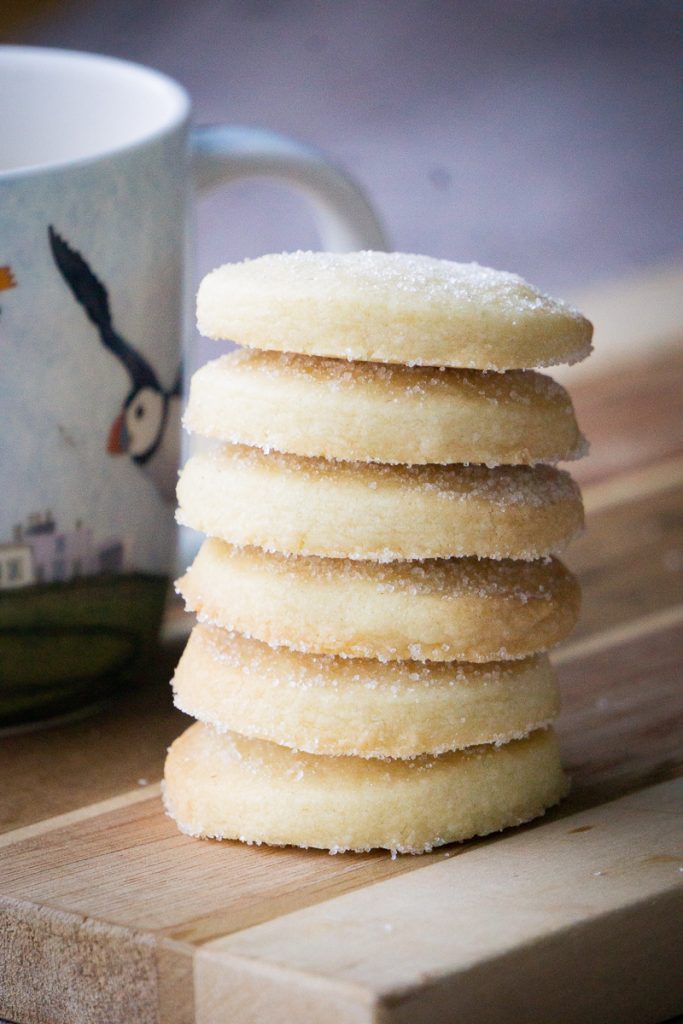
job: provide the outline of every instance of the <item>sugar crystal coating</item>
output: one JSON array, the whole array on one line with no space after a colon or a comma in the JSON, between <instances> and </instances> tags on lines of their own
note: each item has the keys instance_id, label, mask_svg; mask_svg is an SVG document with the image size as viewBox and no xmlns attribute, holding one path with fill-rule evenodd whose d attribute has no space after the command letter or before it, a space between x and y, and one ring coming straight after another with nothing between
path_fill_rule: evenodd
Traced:
<instances>
[{"instance_id":1,"label":"sugar crystal coating","mask_svg":"<svg viewBox=\"0 0 683 1024\"><path fill-rule=\"evenodd\" d=\"M355 363L282 353L239 350L203 366L193 377L184 423L190 431L215 439L329 459L391 463L439 463L531 464L578 457L585 447L566 391L549 377L530 371L486 373L454 369L413 368L372 363Z\"/></svg>"},{"instance_id":2,"label":"sugar crystal coating","mask_svg":"<svg viewBox=\"0 0 683 1024\"><path fill-rule=\"evenodd\" d=\"M558 643L574 625L578 610L578 592L575 580L556 558L529 562L469 558L441 559L381 564L365 561L270 554L251 548L239 549L216 539L205 541L194 563L177 585L188 606L202 620L273 644L298 650L386 660L485 661L522 658Z\"/></svg>"},{"instance_id":3,"label":"sugar crystal coating","mask_svg":"<svg viewBox=\"0 0 683 1024\"><path fill-rule=\"evenodd\" d=\"M580 360L590 351L591 325L576 310L541 293L516 275L479 266L402 253L363 252L344 254L302 252L267 256L219 268L204 279L198 292L198 326L208 337L229 338L249 347L412 365L453 366L501 370Z\"/></svg>"},{"instance_id":4,"label":"sugar crystal coating","mask_svg":"<svg viewBox=\"0 0 683 1024\"><path fill-rule=\"evenodd\" d=\"M380 662L372 659L344 659L327 655L303 654L284 648L274 648L217 627L196 626L175 675L173 682L176 706L220 732L232 731L308 752L337 756L414 758L425 752L437 753L483 743L503 743L548 725L557 712L557 687L546 656L538 656L515 662L499 662L480 665L461 663Z\"/></svg>"},{"instance_id":5,"label":"sugar crystal coating","mask_svg":"<svg viewBox=\"0 0 683 1024\"><path fill-rule=\"evenodd\" d=\"M567 789L552 730L538 730L529 737L500 746L480 746L436 756L426 755L418 759L383 761L351 757L333 758L294 751L274 744L225 733L220 735L198 722L179 737L170 750L165 769L164 799L168 811L187 834L220 838L238 838L245 842L322 848L337 852L383 847L396 852L421 853L438 845L492 832L537 816L563 796Z\"/></svg>"},{"instance_id":6,"label":"sugar crystal coating","mask_svg":"<svg viewBox=\"0 0 683 1024\"><path fill-rule=\"evenodd\" d=\"M568 473L545 466L488 467L479 465L399 465L344 462L331 463L325 459L275 452L264 453L258 448L237 444L205 453L200 458L206 463L206 472L212 472L227 464L304 479L314 484L325 479L358 480L365 486L374 489L383 484L434 494L443 500L458 501L481 498L499 506L520 505L535 507L556 503L578 494L578 487Z\"/></svg>"},{"instance_id":7,"label":"sugar crystal coating","mask_svg":"<svg viewBox=\"0 0 683 1024\"><path fill-rule=\"evenodd\" d=\"M581 495L569 475L549 467L409 466L340 462L269 452L251 447L232 445L191 457L178 483L179 523L240 546L253 545L271 552L386 561L462 556L532 559L559 552L583 526Z\"/></svg>"}]
</instances>

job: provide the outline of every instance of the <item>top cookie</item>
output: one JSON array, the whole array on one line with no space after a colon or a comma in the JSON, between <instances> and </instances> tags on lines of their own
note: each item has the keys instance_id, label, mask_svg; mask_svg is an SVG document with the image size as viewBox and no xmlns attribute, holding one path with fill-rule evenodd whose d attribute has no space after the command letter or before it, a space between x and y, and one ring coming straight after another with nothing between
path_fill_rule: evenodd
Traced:
<instances>
[{"instance_id":1,"label":"top cookie","mask_svg":"<svg viewBox=\"0 0 683 1024\"><path fill-rule=\"evenodd\" d=\"M345 254L299 252L270 255L218 268L201 281L197 303L198 328L207 337L232 340L251 348L379 362L492 370L523 369L580 361L591 351L592 325L574 309L539 292L516 275L471 264L463 264L416 255L367 251Z\"/></svg>"}]
</instances>

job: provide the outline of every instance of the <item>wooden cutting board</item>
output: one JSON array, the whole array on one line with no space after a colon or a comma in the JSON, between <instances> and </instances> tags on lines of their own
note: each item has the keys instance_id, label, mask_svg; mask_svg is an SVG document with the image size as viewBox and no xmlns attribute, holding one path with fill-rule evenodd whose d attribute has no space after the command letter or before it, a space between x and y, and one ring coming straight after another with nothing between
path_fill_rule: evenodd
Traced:
<instances>
[{"instance_id":1,"label":"wooden cutting board","mask_svg":"<svg viewBox=\"0 0 683 1024\"><path fill-rule=\"evenodd\" d=\"M683 1010L683 692L681 667L683 643L683 361L679 348L656 361L583 386L575 394L581 424L594 441L593 456L576 469L586 488L589 530L567 557L584 584L584 610L578 631L556 656L565 698L559 729L574 788L567 802L536 824L417 858L270 849L192 840L178 833L159 805L158 784L166 744L184 727L183 717L171 709L167 681L179 647L171 643L141 690L98 715L52 730L0 739L0 1014L20 1024L152 1024L242 1024L246 1022L378 1022L554 1022L656 1022ZM184 628L176 608L168 621L177 633Z\"/></svg>"}]
</instances>

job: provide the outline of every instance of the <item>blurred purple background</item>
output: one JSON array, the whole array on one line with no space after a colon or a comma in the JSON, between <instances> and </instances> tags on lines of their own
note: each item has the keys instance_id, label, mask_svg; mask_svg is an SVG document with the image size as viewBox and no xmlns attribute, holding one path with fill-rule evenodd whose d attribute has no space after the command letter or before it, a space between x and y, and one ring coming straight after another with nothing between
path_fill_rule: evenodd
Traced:
<instances>
[{"instance_id":1,"label":"blurred purple background","mask_svg":"<svg viewBox=\"0 0 683 1024\"><path fill-rule=\"evenodd\" d=\"M198 0L182 4L137 0L67 0L58 5L24 4L5 35L8 41L100 51L152 65L180 80L194 97L196 122L227 121L263 125L314 143L351 172L375 203L394 247L515 269L543 287L560 292L683 255L678 208L681 170L681 4L599 0L416 2ZM220 262L284 248L316 247L316 236L306 203L276 184L261 181L236 185L202 202L199 213L199 275Z\"/></svg>"}]
</instances>

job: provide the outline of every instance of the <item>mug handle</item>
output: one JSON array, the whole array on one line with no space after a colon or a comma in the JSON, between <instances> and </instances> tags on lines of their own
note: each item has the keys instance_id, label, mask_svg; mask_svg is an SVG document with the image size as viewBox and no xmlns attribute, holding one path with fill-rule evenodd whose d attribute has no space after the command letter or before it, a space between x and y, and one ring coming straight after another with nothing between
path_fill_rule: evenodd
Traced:
<instances>
[{"instance_id":1,"label":"mug handle","mask_svg":"<svg viewBox=\"0 0 683 1024\"><path fill-rule=\"evenodd\" d=\"M287 182L305 194L312 204L323 250L342 252L361 249L386 250L387 244L383 230L372 208L360 189L345 172L331 164L316 148L263 128L235 125L208 125L194 128L190 131L193 177L200 191L210 190L220 184L248 177L274 177Z\"/></svg>"}]
</instances>

